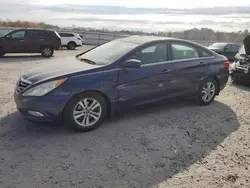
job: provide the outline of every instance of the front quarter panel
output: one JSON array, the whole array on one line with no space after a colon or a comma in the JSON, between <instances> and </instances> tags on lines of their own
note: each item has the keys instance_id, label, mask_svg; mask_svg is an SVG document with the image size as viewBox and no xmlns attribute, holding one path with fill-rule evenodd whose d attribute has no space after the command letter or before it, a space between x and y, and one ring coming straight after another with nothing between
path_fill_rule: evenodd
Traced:
<instances>
[{"instance_id":1,"label":"front quarter panel","mask_svg":"<svg viewBox=\"0 0 250 188\"><path fill-rule=\"evenodd\" d=\"M57 91L58 92L73 96L83 92L92 90L101 92L102 93L107 96L110 100L112 102L116 101L118 97L118 93L116 89L117 82L118 70L116 69L113 69L109 70L101 70L97 72L91 73L82 74L73 76L63 83L62 87L59 87Z\"/></svg>"}]
</instances>

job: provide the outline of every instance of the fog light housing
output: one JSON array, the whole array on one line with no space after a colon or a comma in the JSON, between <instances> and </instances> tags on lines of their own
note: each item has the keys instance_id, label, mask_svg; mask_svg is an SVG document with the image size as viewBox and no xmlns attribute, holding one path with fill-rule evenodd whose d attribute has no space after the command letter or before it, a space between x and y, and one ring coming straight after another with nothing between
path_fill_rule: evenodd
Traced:
<instances>
[{"instance_id":1,"label":"fog light housing","mask_svg":"<svg viewBox=\"0 0 250 188\"><path fill-rule=\"evenodd\" d=\"M38 117L44 117L44 113L43 115L41 112L30 110L28 110L28 113L33 116Z\"/></svg>"}]
</instances>

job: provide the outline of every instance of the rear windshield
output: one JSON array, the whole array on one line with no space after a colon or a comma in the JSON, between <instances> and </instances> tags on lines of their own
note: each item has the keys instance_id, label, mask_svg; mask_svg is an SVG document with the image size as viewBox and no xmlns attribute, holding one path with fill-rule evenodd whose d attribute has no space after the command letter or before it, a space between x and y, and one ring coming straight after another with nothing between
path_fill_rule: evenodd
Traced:
<instances>
[{"instance_id":1,"label":"rear windshield","mask_svg":"<svg viewBox=\"0 0 250 188\"><path fill-rule=\"evenodd\" d=\"M121 40L113 40L93 49L90 51L78 57L80 59L86 59L90 60L96 64L99 65L104 65L109 64L117 60L132 50L140 44L138 44L130 42L126 42Z\"/></svg>"}]
</instances>

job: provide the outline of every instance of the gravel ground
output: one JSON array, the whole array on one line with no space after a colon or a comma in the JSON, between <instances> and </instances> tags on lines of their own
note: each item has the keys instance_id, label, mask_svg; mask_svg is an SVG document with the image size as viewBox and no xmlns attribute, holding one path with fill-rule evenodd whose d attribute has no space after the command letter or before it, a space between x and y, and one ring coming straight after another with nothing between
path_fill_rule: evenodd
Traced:
<instances>
[{"instance_id":1,"label":"gravel ground","mask_svg":"<svg viewBox=\"0 0 250 188\"><path fill-rule=\"evenodd\" d=\"M78 133L70 132L60 125L34 125L23 120L16 111L13 99L13 92L15 84L20 74L24 71L47 60L37 56L9 56L0 59L0 107L0 188L58 188L67 187L82 188L111 188L115 187L124 188L140 187L145 188L204 188L235 188L250 188L250 139L249 135L250 129L250 88L229 84L210 106L202 107L186 101L175 101L152 106L148 106L117 116L113 120L108 120L97 130L87 133ZM82 49L71 51L61 51L56 53L54 58L64 57L81 52L90 47L83 47Z\"/></svg>"}]
</instances>

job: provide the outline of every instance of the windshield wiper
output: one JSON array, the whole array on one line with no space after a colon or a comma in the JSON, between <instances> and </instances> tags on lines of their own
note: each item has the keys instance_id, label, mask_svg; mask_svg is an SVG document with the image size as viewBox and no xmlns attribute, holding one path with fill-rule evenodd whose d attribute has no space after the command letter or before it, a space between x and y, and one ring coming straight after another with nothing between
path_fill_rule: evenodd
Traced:
<instances>
[{"instance_id":1,"label":"windshield wiper","mask_svg":"<svg viewBox=\"0 0 250 188\"><path fill-rule=\"evenodd\" d=\"M82 58L81 57L80 61L84 61L90 64L96 65L94 64L97 64L93 61L88 59Z\"/></svg>"}]
</instances>

